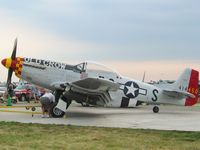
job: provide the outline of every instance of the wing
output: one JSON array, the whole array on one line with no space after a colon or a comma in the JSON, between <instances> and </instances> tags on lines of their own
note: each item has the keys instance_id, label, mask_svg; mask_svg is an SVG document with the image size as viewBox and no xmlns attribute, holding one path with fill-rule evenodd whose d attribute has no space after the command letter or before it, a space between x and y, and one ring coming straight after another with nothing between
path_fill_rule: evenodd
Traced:
<instances>
[{"instance_id":1,"label":"wing","mask_svg":"<svg viewBox=\"0 0 200 150\"><path fill-rule=\"evenodd\" d=\"M91 78L87 78L70 83L65 84L66 88L69 89L74 92L87 95L91 95L100 97L101 100L105 103L106 103L112 100L111 99L110 96L108 92L111 91L117 91L120 87L121 86L117 83L109 80L97 78L93 78L89 77ZM56 89L64 87L62 83L56 82L58 83L55 83L51 86L54 86Z\"/></svg>"},{"instance_id":2,"label":"wing","mask_svg":"<svg viewBox=\"0 0 200 150\"><path fill-rule=\"evenodd\" d=\"M188 92L179 90L176 90L164 89L163 92L165 94L172 97L186 97L195 98L195 95L192 94Z\"/></svg>"},{"instance_id":3,"label":"wing","mask_svg":"<svg viewBox=\"0 0 200 150\"><path fill-rule=\"evenodd\" d=\"M117 83L113 82L109 80L97 78L87 78L82 80L81 80L71 83L71 86L74 88L79 89L85 91L92 92L96 92L96 93L100 92L111 91L115 91L119 89L120 85Z\"/></svg>"},{"instance_id":4,"label":"wing","mask_svg":"<svg viewBox=\"0 0 200 150\"><path fill-rule=\"evenodd\" d=\"M100 97L101 100L105 103L111 101L110 95L109 95L108 91L115 91L119 89L120 85L117 83L113 82L109 80L102 79L96 78L88 78L74 82L70 84L71 90L78 93L90 95L94 95Z\"/></svg>"}]
</instances>

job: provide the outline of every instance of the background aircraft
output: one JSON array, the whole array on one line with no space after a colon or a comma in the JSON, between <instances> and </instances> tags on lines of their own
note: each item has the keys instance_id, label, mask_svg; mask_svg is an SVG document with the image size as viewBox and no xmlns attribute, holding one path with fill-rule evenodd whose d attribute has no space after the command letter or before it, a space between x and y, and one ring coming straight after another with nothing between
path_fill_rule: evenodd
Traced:
<instances>
[{"instance_id":1,"label":"background aircraft","mask_svg":"<svg viewBox=\"0 0 200 150\"><path fill-rule=\"evenodd\" d=\"M16 57L17 41L16 39L11 57L2 60L2 64L9 69L7 82L8 86L11 82L12 73L15 72L16 76L36 85L55 91L56 103L52 110L52 117L62 117L66 111L72 100L74 100L79 103L86 103L97 106L118 107L130 107L137 106L141 102L151 103L155 105L162 104L169 104L187 106L191 106L197 103L198 97L198 90L199 72L192 69L186 69L176 82L163 88L156 87L156 86L122 76L110 69L102 65L96 64L98 63L85 62L75 65L70 65L63 63L39 59ZM159 112L159 106L154 106L153 110L155 113Z\"/></svg>"}]
</instances>

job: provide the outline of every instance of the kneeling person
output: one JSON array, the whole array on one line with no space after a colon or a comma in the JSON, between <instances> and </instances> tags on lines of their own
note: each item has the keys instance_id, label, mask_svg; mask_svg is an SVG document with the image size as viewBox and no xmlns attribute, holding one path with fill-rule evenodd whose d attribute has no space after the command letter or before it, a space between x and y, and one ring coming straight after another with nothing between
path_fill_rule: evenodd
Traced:
<instances>
[{"instance_id":1,"label":"kneeling person","mask_svg":"<svg viewBox=\"0 0 200 150\"><path fill-rule=\"evenodd\" d=\"M43 106L41 106L42 110L42 115L43 119L44 117L48 117L52 115L50 113L55 101L55 96L53 94L48 91L40 98L41 105ZM49 114L44 114L47 112Z\"/></svg>"}]
</instances>

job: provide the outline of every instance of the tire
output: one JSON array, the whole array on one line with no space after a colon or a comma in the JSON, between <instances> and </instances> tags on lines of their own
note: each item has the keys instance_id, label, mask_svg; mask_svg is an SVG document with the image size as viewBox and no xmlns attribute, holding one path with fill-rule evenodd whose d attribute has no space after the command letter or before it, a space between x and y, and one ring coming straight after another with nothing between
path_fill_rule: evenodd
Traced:
<instances>
[{"instance_id":1,"label":"tire","mask_svg":"<svg viewBox=\"0 0 200 150\"><path fill-rule=\"evenodd\" d=\"M32 107L31 109L32 111L36 111L36 107Z\"/></svg>"},{"instance_id":2,"label":"tire","mask_svg":"<svg viewBox=\"0 0 200 150\"><path fill-rule=\"evenodd\" d=\"M56 109L56 104L54 105L53 106L50 113L53 118L62 118L65 114L66 113L61 110L57 108Z\"/></svg>"},{"instance_id":3,"label":"tire","mask_svg":"<svg viewBox=\"0 0 200 150\"><path fill-rule=\"evenodd\" d=\"M154 113L158 113L159 111L159 107L158 106L154 106L153 109L153 110Z\"/></svg>"}]
</instances>

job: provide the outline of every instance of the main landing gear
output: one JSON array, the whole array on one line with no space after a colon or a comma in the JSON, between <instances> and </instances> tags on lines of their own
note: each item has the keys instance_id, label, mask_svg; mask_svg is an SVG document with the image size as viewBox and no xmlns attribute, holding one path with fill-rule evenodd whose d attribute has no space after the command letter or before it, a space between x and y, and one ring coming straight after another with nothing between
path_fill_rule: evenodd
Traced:
<instances>
[{"instance_id":1,"label":"main landing gear","mask_svg":"<svg viewBox=\"0 0 200 150\"><path fill-rule=\"evenodd\" d=\"M57 103L55 103L52 108L51 111L51 116L54 118L62 118L65 114L65 112L61 110L56 107Z\"/></svg>"},{"instance_id":2,"label":"main landing gear","mask_svg":"<svg viewBox=\"0 0 200 150\"><path fill-rule=\"evenodd\" d=\"M66 103L66 110L68 108L71 103L71 100L67 98L67 96L66 91L63 96L63 91L56 91L55 95L55 99L56 103L52 106L51 113L52 117L56 118L60 118L64 116L65 114L65 112L61 110L56 107L58 102L60 98Z\"/></svg>"},{"instance_id":3,"label":"main landing gear","mask_svg":"<svg viewBox=\"0 0 200 150\"><path fill-rule=\"evenodd\" d=\"M52 117L56 118L60 118L64 116L65 114L65 112L61 110L56 107L57 105L57 103L55 103L52 108L51 111L51 113ZM66 110L68 108L71 103L71 100L67 99L65 99L62 97L61 99L66 102L67 106L66 104Z\"/></svg>"},{"instance_id":4,"label":"main landing gear","mask_svg":"<svg viewBox=\"0 0 200 150\"><path fill-rule=\"evenodd\" d=\"M154 113L158 113L159 111L159 107L158 106L154 106L153 109L153 110Z\"/></svg>"}]
</instances>

